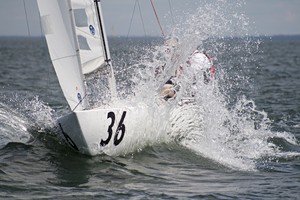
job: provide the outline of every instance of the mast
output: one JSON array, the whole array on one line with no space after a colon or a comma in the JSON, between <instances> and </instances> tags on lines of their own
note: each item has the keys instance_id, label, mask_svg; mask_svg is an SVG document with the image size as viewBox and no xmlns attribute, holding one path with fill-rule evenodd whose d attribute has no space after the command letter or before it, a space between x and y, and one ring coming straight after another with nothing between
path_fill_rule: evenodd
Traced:
<instances>
[{"instance_id":1,"label":"mast","mask_svg":"<svg viewBox=\"0 0 300 200\"><path fill-rule=\"evenodd\" d=\"M116 83L113 69L111 63L110 53L108 45L107 38L102 17L101 7L99 6L100 2L100 0L94 0L95 5L99 22L99 28L101 33L104 50L105 57L105 61L108 67L110 67L111 74L110 75L108 78L109 82L109 86L111 94L113 99L117 97Z\"/></svg>"},{"instance_id":2,"label":"mast","mask_svg":"<svg viewBox=\"0 0 300 200\"><path fill-rule=\"evenodd\" d=\"M96 8L98 18L99 22L99 26L102 38L103 46L104 46L105 58L105 62L108 64L110 64L111 60L110 58L109 51L107 43L106 35L104 31L103 21L102 20L102 16L98 2L99 4L100 2L100 0L94 0Z\"/></svg>"}]
</instances>

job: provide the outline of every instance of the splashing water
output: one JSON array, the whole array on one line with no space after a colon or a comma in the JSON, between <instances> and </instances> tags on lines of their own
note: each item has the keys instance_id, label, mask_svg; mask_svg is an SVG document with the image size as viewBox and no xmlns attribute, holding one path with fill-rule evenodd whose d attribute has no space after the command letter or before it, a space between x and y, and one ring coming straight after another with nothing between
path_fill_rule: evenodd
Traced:
<instances>
[{"instance_id":1,"label":"splashing water","mask_svg":"<svg viewBox=\"0 0 300 200\"><path fill-rule=\"evenodd\" d=\"M200 77L195 84L195 103L184 108L173 108L173 114L171 135L181 144L201 155L209 158L231 168L246 170L256 170L256 160L265 157L286 154L290 153L281 152L280 148L269 140L274 137L281 138L292 144L297 145L297 140L292 134L272 132L270 126L271 123L265 112L256 110L255 103L243 96L238 96L233 98L232 91L237 88L245 85L250 84L249 79L243 76L243 66L251 61L253 48L257 48L259 42L254 42L248 38L240 39L231 50L239 52L240 58L228 57L222 57L222 45L226 45L222 41L218 34L221 30L226 33L228 37L234 38L238 34L247 35L247 20L244 15L238 14L228 15L237 7L226 1L217 1L217 4L212 3L207 5L203 8L199 9L196 15L192 15L186 23L191 25L183 35L188 43L184 45L189 50L195 46L187 46L193 41L200 41L200 48L204 47L205 41L201 38L216 37L208 42L213 55L218 64L218 77L212 85L204 85ZM228 77L229 71L234 69L238 75L234 77ZM233 28L233 21L239 27L241 32L237 32L237 27ZM183 82L188 83L190 76L185 76ZM237 6L242 5L242 1ZM232 15L234 19L228 17ZM235 91L235 95L240 93ZM197 32L196 29L202 30ZM231 62L235 62L234 66Z\"/></svg>"},{"instance_id":2,"label":"splashing water","mask_svg":"<svg viewBox=\"0 0 300 200\"><path fill-rule=\"evenodd\" d=\"M155 47L147 47L137 52L144 53L142 57L132 58L136 62L129 67L135 70L132 77L127 73L121 72L126 78L130 77L132 93L130 97L132 105L139 102L145 102L155 113L152 117L159 116L159 120L164 122L165 130L156 130L161 134L167 134L171 139L202 156L206 157L233 169L244 170L256 170L258 160L262 158L291 153L282 151L270 139L275 138L281 138L292 144L297 145L297 141L293 135L288 133L280 133L271 131L271 123L265 112L256 110L255 102L242 95L241 91L237 91L240 86L252 88L249 78L243 75L246 65L253 61L253 51L257 51L260 42L248 37L247 31L248 19L242 14L237 12L245 1L232 2L227 0L218 0L216 1L208 1L197 9L196 13L186 13L184 18L177 19L178 23L169 34L179 39L179 43L172 51L172 56L166 56L166 47L159 42ZM201 76L187 67L186 62L188 57L196 48L207 51L212 55L217 66L217 78L208 84L204 84ZM178 66L182 66L185 73L179 79L181 88L174 100L162 103L160 99L159 90L163 83L174 73ZM159 76L155 76L156 67L164 65L165 68ZM186 97L187 91L192 88L194 96L191 102ZM225 39L232 39L234 43L225 43ZM190 83L196 73L196 82ZM231 56L238 52L240 57Z\"/></svg>"},{"instance_id":3,"label":"splashing water","mask_svg":"<svg viewBox=\"0 0 300 200\"><path fill-rule=\"evenodd\" d=\"M135 138L124 152L129 153L141 149L145 146L160 143L175 142L202 156L215 161L230 168L241 170L255 170L259 159L266 157L286 156L298 154L294 152L283 152L277 145L272 142L271 138L281 138L294 145L298 145L294 136L289 133L280 133L271 131L271 123L265 112L257 110L254 101L242 95L238 88L252 87L249 78L243 75L247 64L252 61L252 52L256 51L260 42L247 37L248 20L243 14L236 12L244 3L244 1L217 0L211 1L206 0L194 13L185 13L184 17L176 17L177 24L169 28L170 36L178 38L179 44L171 50L170 56L166 54L166 47L160 39L149 44L131 48L126 50L126 55L117 56L114 63L116 68L120 101L108 102L109 95L100 91L107 91L103 83L104 78L97 75L90 77L97 84L88 91L94 95L90 103L94 106L104 105L115 106L123 105L132 106L142 103L147 105L152 112L140 118L147 124L155 125L143 127L143 131L132 137ZM10 142L18 142L29 143L32 135L27 131L28 127L37 127L41 130L54 127L56 117L53 116L54 111L46 104L37 97L27 99L16 97L10 99L17 111L0 103L0 116L5 139L0 140L0 147ZM216 78L208 84L204 84L202 75L198 75L196 71L191 71L186 64L187 59L196 48L207 51L211 55L217 68ZM175 98L167 102L163 101L159 91L164 82L172 75L180 65L185 73L178 77L181 87ZM155 75L156 68L165 65L165 69L159 76ZM229 39L233 40L237 36L246 36L235 40L234 43L227 43L223 41ZM194 95L192 99L188 95L188 90L192 90ZM182 16L182 11L175 11L175 16ZM239 51L239 57L233 56ZM191 82L196 75L196 80ZM6 118L9 114L11 119Z\"/></svg>"},{"instance_id":4,"label":"splashing water","mask_svg":"<svg viewBox=\"0 0 300 200\"><path fill-rule=\"evenodd\" d=\"M29 98L15 94L12 96L1 96L1 98L4 103L0 104L1 133L0 144L0 149L6 145L11 142L18 142L26 144L33 142L33 137L31 133L32 129L42 132L46 129L53 129L55 126L55 117L53 117L53 109L52 109L37 97Z\"/></svg>"},{"instance_id":5,"label":"splashing water","mask_svg":"<svg viewBox=\"0 0 300 200\"><path fill-rule=\"evenodd\" d=\"M1 103L0 104L0 113L1 129L0 148L4 147L7 143L12 142L20 142L25 143L29 141L31 137L31 136L27 131L26 124L28 123L25 121L16 113L5 105ZM12 132L13 129L13 134Z\"/></svg>"}]
</instances>

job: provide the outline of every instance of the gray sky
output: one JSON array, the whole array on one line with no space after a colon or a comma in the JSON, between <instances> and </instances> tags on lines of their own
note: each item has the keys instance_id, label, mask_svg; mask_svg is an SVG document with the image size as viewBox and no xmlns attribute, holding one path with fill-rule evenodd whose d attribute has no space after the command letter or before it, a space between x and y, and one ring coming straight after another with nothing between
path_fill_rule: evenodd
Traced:
<instances>
[{"instance_id":1,"label":"gray sky","mask_svg":"<svg viewBox=\"0 0 300 200\"><path fill-rule=\"evenodd\" d=\"M261 35L300 34L300 0L245 0L246 4L239 11L245 12L246 17L250 18L249 34ZM130 21L132 16L135 0L102 0L102 7L107 31L108 35L127 35L129 28ZM0 35L11 36L28 35L28 31L25 14L23 0L0 0ZM139 0L141 10L147 36L148 35L160 35L160 31L152 10L152 8L149 0ZM27 9L29 29L30 35L41 35L40 22L37 9L36 0L25 0ZM196 2L204 2L204 0L170 0L171 3L172 13L177 15L181 13L188 12L195 10ZM152 0L155 4L158 15L164 28L168 25L172 24L172 20L167 13L170 13L169 0ZM144 35L144 32L139 12L137 5L129 35Z\"/></svg>"}]
</instances>

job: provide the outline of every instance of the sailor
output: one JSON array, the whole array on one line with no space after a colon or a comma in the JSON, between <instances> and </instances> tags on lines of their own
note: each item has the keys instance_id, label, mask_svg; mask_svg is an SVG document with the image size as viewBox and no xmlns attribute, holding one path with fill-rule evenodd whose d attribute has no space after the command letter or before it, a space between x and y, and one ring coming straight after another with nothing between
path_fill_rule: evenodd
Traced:
<instances>
[{"instance_id":1,"label":"sailor","mask_svg":"<svg viewBox=\"0 0 300 200\"><path fill-rule=\"evenodd\" d=\"M167 62L173 59L174 55L174 50L178 44L179 41L178 38L174 37L168 37L167 39L166 37L164 44L162 48L165 60L164 64L160 66L155 69L155 76L159 76L165 70L165 66ZM160 93L164 98L166 100L175 96L176 92L176 89L178 92L178 85L177 85L175 80L174 79L176 78L176 74L175 72L175 76L171 76L168 81L164 84L160 91Z\"/></svg>"},{"instance_id":2,"label":"sailor","mask_svg":"<svg viewBox=\"0 0 300 200\"><path fill-rule=\"evenodd\" d=\"M214 77L215 69L211 59L206 52L201 52L197 50L195 50L188 59L187 62L188 66L194 75L193 79L194 79L193 83L194 82L196 81L197 75L203 74L203 80L205 84L208 84L213 77ZM175 97L177 91L178 93L179 89L179 85L175 82L176 77L183 73L183 69L181 66L176 70L175 75L177 76L172 76L164 85L161 89L160 93L164 98L166 100Z\"/></svg>"},{"instance_id":3,"label":"sailor","mask_svg":"<svg viewBox=\"0 0 300 200\"><path fill-rule=\"evenodd\" d=\"M163 96L165 100L167 100L174 97L176 93L179 89L179 87L173 79L174 79L174 76L172 76L163 86L160 91L161 95Z\"/></svg>"},{"instance_id":4,"label":"sailor","mask_svg":"<svg viewBox=\"0 0 300 200\"><path fill-rule=\"evenodd\" d=\"M205 51L201 52L199 50L195 50L191 56L189 58L187 62L188 64L192 71L193 69L193 74L196 76L202 74L203 74L203 79L205 84L209 83L212 77L213 79L215 72L215 68L211 59L207 53ZM196 79L196 77L193 78Z\"/></svg>"}]
</instances>

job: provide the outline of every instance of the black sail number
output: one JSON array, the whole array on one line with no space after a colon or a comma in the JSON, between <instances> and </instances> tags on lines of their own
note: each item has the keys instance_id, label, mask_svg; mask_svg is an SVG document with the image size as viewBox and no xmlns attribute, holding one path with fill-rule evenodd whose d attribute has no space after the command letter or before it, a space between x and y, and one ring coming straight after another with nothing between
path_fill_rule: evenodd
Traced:
<instances>
[{"instance_id":1,"label":"black sail number","mask_svg":"<svg viewBox=\"0 0 300 200\"><path fill-rule=\"evenodd\" d=\"M119 145L123 138L125 133L125 125L123 123L126 115L126 111L123 112L123 113L120 121L117 128L114 139L114 144L115 146ZM118 136L120 132L121 130L121 135L118 139Z\"/></svg>"},{"instance_id":2,"label":"black sail number","mask_svg":"<svg viewBox=\"0 0 300 200\"><path fill-rule=\"evenodd\" d=\"M106 146L110 141L113 133L112 128L115 122L115 114L113 112L109 112L107 118L107 119L111 118L111 123L108 128L107 133L108 131L108 138L105 140L101 139L100 145L102 146Z\"/></svg>"},{"instance_id":3,"label":"black sail number","mask_svg":"<svg viewBox=\"0 0 300 200\"><path fill-rule=\"evenodd\" d=\"M125 125L123 123L126 115L126 111L124 111L121 118L115 133L114 140L114 144L115 146L119 145L122 140L123 140L125 133ZM114 112L109 112L107 116L107 119L111 118L111 122L109 126L107 132L108 132L108 136L106 140L101 139L100 145L104 147L105 146L109 143L112 137L113 133L113 127L115 123L115 116ZM120 133L120 137L119 135Z\"/></svg>"}]
</instances>

